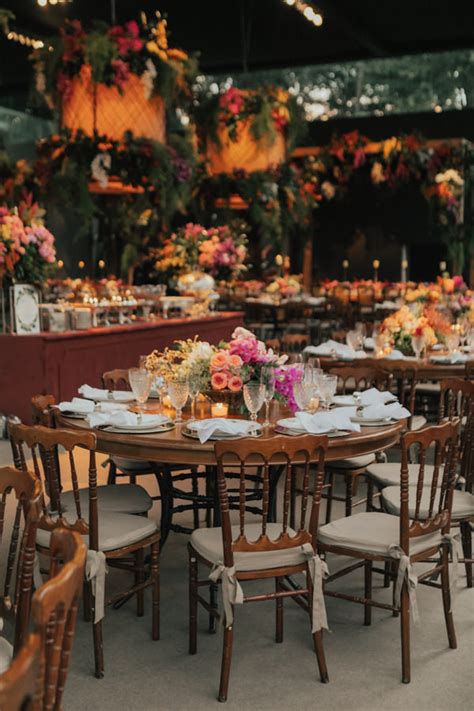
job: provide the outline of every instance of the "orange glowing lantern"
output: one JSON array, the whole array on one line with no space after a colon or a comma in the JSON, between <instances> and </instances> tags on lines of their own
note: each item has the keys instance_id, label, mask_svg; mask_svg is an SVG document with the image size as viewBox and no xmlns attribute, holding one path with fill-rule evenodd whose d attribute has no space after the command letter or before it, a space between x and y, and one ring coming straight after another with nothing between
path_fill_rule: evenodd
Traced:
<instances>
[{"instance_id":1,"label":"orange glowing lantern","mask_svg":"<svg viewBox=\"0 0 474 711\"><path fill-rule=\"evenodd\" d=\"M132 73L124 85L122 95L115 86L110 87L92 82L90 65L84 65L79 76L72 80L72 90L69 98L62 105L62 124L73 132L79 129L91 136L94 131L111 139L118 140L122 139L124 132L130 130L137 136L142 136L165 143L165 107L163 99L157 95L146 99L144 88L139 76Z\"/></svg>"},{"instance_id":2,"label":"orange glowing lantern","mask_svg":"<svg viewBox=\"0 0 474 711\"><path fill-rule=\"evenodd\" d=\"M236 142L230 139L226 128L223 124L218 127L217 133L221 145L218 146L208 139L206 147L206 157L209 163L209 169L212 174L225 173L231 173L235 170L243 170L247 172L264 171L279 165L285 160L286 152L285 138L281 132L277 131L274 141L264 138L257 142L250 131L250 119L239 124L238 136Z\"/></svg>"}]
</instances>

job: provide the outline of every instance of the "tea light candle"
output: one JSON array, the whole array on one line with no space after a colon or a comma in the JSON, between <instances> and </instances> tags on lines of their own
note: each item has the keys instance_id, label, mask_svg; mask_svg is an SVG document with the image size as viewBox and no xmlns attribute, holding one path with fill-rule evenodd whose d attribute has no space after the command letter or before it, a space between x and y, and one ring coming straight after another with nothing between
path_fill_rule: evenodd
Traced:
<instances>
[{"instance_id":1,"label":"tea light candle","mask_svg":"<svg viewBox=\"0 0 474 711\"><path fill-rule=\"evenodd\" d=\"M163 397L163 406L171 408L172 406L170 397L167 395Z\"/></svg>"},{"instance_id":2,"label":"tea light candle","mask_svg":"<svg viewBox=\"0 0 474 711\"><path fill-rule=\"evenodd\" d=\"M313 397L312 399L311 397L309 404L308 409L310 413L314 413L318 410L319 406L319 402L320 402L318 397Z\"/></svg>"},{"instance_id":3,"label":"tea light candle","mask_svg":"<svg viewBox=\"0 0 474 711\"><path fill-rule=\"evenodd\" d=\"M211 413L212 417L227 417L228 413L229 406L227 404L223 403L216 403L211 406Z\"/></svg>"}]
</instances>

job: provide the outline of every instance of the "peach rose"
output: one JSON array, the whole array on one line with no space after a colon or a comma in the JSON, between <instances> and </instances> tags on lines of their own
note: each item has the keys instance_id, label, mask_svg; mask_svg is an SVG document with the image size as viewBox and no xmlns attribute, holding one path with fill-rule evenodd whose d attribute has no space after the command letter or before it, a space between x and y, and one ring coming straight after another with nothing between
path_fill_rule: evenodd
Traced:
<instances>
[{"instance_id":1,"label":"peach rose","mask_svg":"<svg viewBox=\"0 0 474 711\"><path fill-rule=\"evenodd\" d=\"M212 370L216 371L220 371L224 369L228 366L228 357L226 353L220 351L214 355L211 360L210 365Z\"/></svg>"},{"instance_id":2,"label":"peach rose","mask_svg":"<svg viewBox=\"0 0 474 711\"><path fill-rule=\"evenodd\" d=\"M228 380L227 384L229 389L233 392L237 392L241 390L243 385L242 379L238 376L231 376Z\"/></svg>"},{"instance_id":3,"label":"peach rose","mask_svg":"<svg viewBox=\"0 0 474 711\"><path fill-rule=\"evenodd\" d=\"M217 390L221 390L225 389L228 383L227 374L220 372L215 372L211 378L211 385L213 389Z\"/></svg>"},{"instance_id":4,"label":"peach rose","mask_svg":"<svg viewBox=\"0 0 474 711\"><path fill-rule=\"evenodd\" d=\"M240 356L236 354L234 354L229 356L229 362L230 366L235 368L239 368L242 366L243 362Z\"/></svg>"}]
</instances>

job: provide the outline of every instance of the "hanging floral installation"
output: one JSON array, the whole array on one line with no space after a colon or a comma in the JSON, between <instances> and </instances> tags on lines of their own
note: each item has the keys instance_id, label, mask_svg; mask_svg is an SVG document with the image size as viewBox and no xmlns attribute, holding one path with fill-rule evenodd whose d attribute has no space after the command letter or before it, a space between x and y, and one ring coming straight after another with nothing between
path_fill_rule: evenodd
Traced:
<instances>
[{"instance_id":1,"label":"hanging floral installation","mask_svg":"<svg viewBox=\"0 0 474 711\"><path fill-rule=\"evenodd\" d=\"M66 21L60 32L60 37L50 41L55 50L51 53L47 47L36 50L33 57L35 63L36 89L44 98L50 107L57 106L69 99L73 88L73 80L80 77L84 67L90 68L91 76L94 83L117 88L121 93L131 75L139 76L146 100L157 94L168 104L173 103L189 104L191 100L191 85L197 70L197 60L182 50L168 47L167 22L158 12L155 21L149 22L143 12L140 23L132 20L122 25L109 26L103 22L95 22L90 30L85 29L79 20Z\"/></svg>"}]
</instances>

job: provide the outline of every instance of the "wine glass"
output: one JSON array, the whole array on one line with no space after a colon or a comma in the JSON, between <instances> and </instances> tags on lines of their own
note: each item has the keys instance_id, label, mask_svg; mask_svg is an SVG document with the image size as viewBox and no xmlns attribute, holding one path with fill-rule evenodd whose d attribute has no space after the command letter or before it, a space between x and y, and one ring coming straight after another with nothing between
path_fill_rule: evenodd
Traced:
<instances>
[{"instance_id":1,"label":"wine glass","mask_svg":"<svg viewBox=\"0 0 474 711\"><path fill-rule=\"evenodd\" d=\"M318 380L319 389L322 401L323 407L328 410L335 394L337 389L338 380L337 376L333 375L322 375Z\"/></svg>"},{"instance_id":2,"label":"wine glass","mask_svg":"<svg viewBox=\"0 0 474 711\"><path fill-rule=\"evenodd\" d=\"M355 330L349 330L346 335L346 343L353 351L357 351L360 341L360 333Z\"/></svg>"},{"instance_id":3,"label":"wine glass","mask_svg":"<svg viewBox=\"0 0 474 711\"><path fill-rule=\"evenodd\" d=\"M318 386L314 383L310 383L304 380L296 381L293 386L293 395L299 410L304 411L314 409L315 405L319 404L319 401L317 397L318 393Z\"/></svg>"},{"instance_id":4,"label":"wine glass","mask_svg":"<svg viewBox=\"0 0 474 711\"><path fill-rule=\"evenodd\" d=\"M453 355L458 348L460 340L458 332L453 330L445 336L445 341L448 351L449 355Z\"/></svg>"},{"instance_id":5,"label":"wine glass","mask_svg":"<svg viewBox=\"0 0 474 711\"><path fill-rule=\"evenodd\" d=\"M257 419L257 414L263 405L265 398L265 386L260 383L251 382L243 386L244 402L250 413L250 418L254 423Z\"/></svg>"},{"instance_id":6,"label":"wine glass","mask_svg":"<svg viewBox=\"0 0 474 711\"><path fill-rule=\"evenodd\" d=\"M411 339L412 343L412 347L414 352L417 359L419 359L422 352L425 346L425 338L423 334L413 334Z\"/></svg>"},{"instance_id":7,"label":"wine glass","mask_svg":"<svg viewBox=\"0 0 474 711\"><path fill-rule=\"evenodd\" d=\"M275 374L273 370L268 370L262 374L262 384L264 385L265 395L264 393L265 409L265 420L263 424L264 427L269 427L271 423L269 419L270 403L273 398L275 390Z\"/></svg>"},{"instance_id":8,"label":"wine glass","mask_svg":"<svg viewBox=\"0 0 474 711\"><path fill-rule=\"evenodd\" d=\"M192 419L195 419L195 410L196 400L199 394L200 390L200 379L197 373L190 373L189 378L189 393L191 400L191 415Z\"/></svg>"},{"instance_id":9,"label":"wine glass","mask_svg":"<svg viewBox=\"0 0 474 711\"><path fill-rule=\"evenodd\" d=\"M152 374L148 371L142 368L130 368L128 372L129 380L131 388L138 405L138 421L141 421L143 413L143 407L149 396L153 378Z\"/></svg>"},{"instance_id":10,"label":"wine glass","mask_svg":"<svg viewBox=\"0 0 474 711\"><path fill-rule=\"evenodd\" d=\"M168 380L168 395L172 405L176 409L175 422L180 424L182 421L182 410L186 403L189 396L189 383L187 378L183 376L178 376Z\"/></svg>"}]
</instances>

